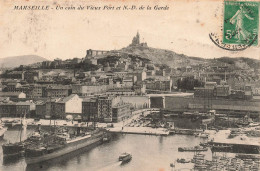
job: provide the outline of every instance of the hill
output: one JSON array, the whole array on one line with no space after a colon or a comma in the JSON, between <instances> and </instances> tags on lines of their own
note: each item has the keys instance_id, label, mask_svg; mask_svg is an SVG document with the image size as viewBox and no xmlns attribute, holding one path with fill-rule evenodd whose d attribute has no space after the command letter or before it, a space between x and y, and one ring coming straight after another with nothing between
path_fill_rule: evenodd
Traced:
<instances>
[{"instance_id":1,"label":"hill","mask_svg":"<svg viewBox=\"0 0 260 171\"><path fill-rule=\"evenodd\" d=\"M155 63L161 64L165 64L169 66L174 68L179 67L184 67L189 65L193 65L204 64L213 65L217 62L222 65L231 65L235 67L235 68L244 69L248 69L250 68L255 69L259 69L260 67L260 61L255 59L248 58L242 57L232 58L228 57L224 57L212 59L206 59L197 57L187 56L183 54L179 54L175 52L168 50L153 48L145 46L146 47L140 46L129 46L121 49L120 52L124 52L139 56L143 58L149 59Z\"/></svg>"},{"instance_id":2,"label":"hill","mask_svg":"<svg viewBox=\"0 0 260 171\"><path fill-rule=\"evenodd\" d=\"M242 57L234 58L226 57L222 57L220 58L216 58L215 60L222 63L230 65L233 65L238 68L243 69L250 69L248 68L259 69L260 67L260 61L255 59L248 58Z\"/></svg>"},{"instance_id":3,"label":"hill","mask_svg":"<svg viewBox=\"0 0 260 171\"><path fill-rule=\"evenodd\" d=\"M129 46L121 49L120 52L124 52L129 53L140 56L140 57L148 59L154 62L155 63L162 64L166 64L171 67L175 68L176 67L180 67L190 65L194 65L207 62L207 60L202 58L195 57L191 57L181 54L179 54L169 50L160 49L148 47L138 46Z\"/></svg>"},{"instance_id":4,"label":"hill","mask_svg":"<svg viewBox=\"0 0 260 171\"><path fill-rule=\"evenodd\" d=\"M10 68L19 67L21 65L28 65L39 62L46 61L47 61L47 59L36 55L25 55L21 56L16 56L10 57L0 58L0 68Z\"/></svg>"}]
</instances>

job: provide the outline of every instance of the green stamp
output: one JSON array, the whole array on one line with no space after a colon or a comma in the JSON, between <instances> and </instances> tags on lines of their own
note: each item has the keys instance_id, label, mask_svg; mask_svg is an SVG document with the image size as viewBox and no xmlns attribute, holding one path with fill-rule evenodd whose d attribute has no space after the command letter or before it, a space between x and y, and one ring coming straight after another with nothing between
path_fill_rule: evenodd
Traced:
<instances>
[{"instance_id":1,"label":"green stamp","mask_svg":"<svg viewBox=\"0 0 260 171\"><path fill-rule=\"evenodd\" d=\"M229 44L248 45L252 45L256 46L258 43L258 36L259 14L259 2L239 1L225 1L224 12L223 36L223 43Z\"/></svg>"}]
</instances>

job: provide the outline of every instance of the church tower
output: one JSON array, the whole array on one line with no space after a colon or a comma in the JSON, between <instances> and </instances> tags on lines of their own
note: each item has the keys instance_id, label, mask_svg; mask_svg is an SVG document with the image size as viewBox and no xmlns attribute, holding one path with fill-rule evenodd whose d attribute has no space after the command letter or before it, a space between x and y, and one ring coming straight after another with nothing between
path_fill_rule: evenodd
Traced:
<instances>
[{"instance_id":1,"label":"church tower","mask_svg":"<svg viewBox=\"0 0 260 171\"><path fill-rule=\"evenodd\" d=\"M140 44L140 36L139 32L137 32L136 39L136 43L137 45Z\"/></svg>"}]
</instances>

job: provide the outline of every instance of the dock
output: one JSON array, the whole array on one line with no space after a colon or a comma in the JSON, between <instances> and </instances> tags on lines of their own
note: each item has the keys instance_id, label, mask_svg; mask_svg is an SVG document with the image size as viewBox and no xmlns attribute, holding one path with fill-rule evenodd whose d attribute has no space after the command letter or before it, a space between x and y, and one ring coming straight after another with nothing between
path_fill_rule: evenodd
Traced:
<instances>
[{"instance_id":1,"label":"dock","mask_svg":"<svg viewBox=\"0 0 260 171\"><path fill-rule=\"evenodd\" d=\"M111 132L117 133L130 134L134 134L151 135L162 135L166 136L169 135L169 130L164 128L159 128L143 127L116 127L114 128L109 128L108 131Z\"/></svg>"}]
</instances>

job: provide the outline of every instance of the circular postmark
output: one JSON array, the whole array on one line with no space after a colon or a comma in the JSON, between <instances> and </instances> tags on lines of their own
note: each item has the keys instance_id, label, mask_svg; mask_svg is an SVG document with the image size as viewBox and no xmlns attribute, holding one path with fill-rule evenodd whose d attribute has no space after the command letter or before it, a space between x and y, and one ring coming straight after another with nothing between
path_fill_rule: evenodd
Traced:
<instances>
[{"instance_id":1,"label":"circular postmark","mask_svg":"<svg viewBox=\"0 0 260 171\"><path fill-rule=\"evenodd\" d=\"M251 38L251 41L248 41L249 39L245 42L247 43L241 44L228 44L223 42L221 36L216 33L211 33L210 32L209 37L214 44L220 48L225 49L223 50L236 51L242 51L253 45L256 40L257 40L258 36L257 33L252 40Z\"/></svg>"}]
</instances>

